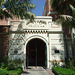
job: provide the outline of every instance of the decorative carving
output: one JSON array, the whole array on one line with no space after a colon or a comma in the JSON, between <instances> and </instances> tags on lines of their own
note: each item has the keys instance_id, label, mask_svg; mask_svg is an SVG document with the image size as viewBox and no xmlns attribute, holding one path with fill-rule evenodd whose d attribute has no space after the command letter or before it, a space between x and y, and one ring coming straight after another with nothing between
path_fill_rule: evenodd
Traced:
<instances>
[{"instance_id":1,"label":"decorative carving","mask_svg":"<svg viewBox=\"0 0 75 75\"><path fill-rule=\"evenodd\" d=\"M46 21L45 21L39 20L41 21L37 21L29 22L31 21L27 22L26 26L27 25L29 27L46 27L47 25Z\"/></svg>"}]
</instances>

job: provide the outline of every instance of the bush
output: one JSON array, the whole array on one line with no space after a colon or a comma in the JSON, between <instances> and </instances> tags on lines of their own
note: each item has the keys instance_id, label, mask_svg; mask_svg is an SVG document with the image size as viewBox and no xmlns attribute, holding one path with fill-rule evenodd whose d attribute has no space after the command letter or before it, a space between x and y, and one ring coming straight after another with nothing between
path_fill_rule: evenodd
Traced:
<instances>
[{"instance_id":1,"label":"bush","mask_svg":"<svg viewBox=\"0 0 75 75\"><path fill-rule=\"evenodd\" d=\"M70 69L63 68L59 67L53 67L52 69L55 74L56 75L75 75L75 71L74 71Z\"/></svg>"},{"instance_id":2,"label":"bush","mask_svg":"<svg viewBox=\"0 0 75 75\"><path fill-rule=\"evenodd\" d=\"M4 56L6 57L4 57L1 59L0 60L0 75L20 75L23 70L21 69L23 68L19 68L22 66L23 61L21 59L9 60L8 61L8 57Z\"/></svg>"},{"instance_id":3,"label":"bush","mask_svg":"<svg viewBox=\"0 0 75 75\"><path fill-rule=\"evenodd\" d=\"M72 69L74 68L74 60L72 59L68 60L65 60L65 68Z\"/></svg>"},{"instance_id":4,"label":"bush","mask_svg":"<svg viewBox=\"0 0 75 75\"><path fill-rule=\"evenodd\" d=\"M74 67L71 69L75 71L75 67Z\"/></svg>"},{"instance_id":5,"label":"bush","mask_svg":"<svg viewBox=\"0 0 75 75\"><path fill-rule=\"evenodd\" d=\"M15 69L17 70L12 70L8 71L8 74L11 75L20 75L22 73L22 69L20 68Z\"/></svg>"},{"instance_id":6,"label":"bush","mask_svg":"<svg viewBox=\"0 0 75 75\"><path fill-rule=\"evenodd\" d=\"M4 57L1 59L0 60L0 75L20 75L22 71L22 68L20 68L22 65L23 61L21 59L9 60L8 61L8 57L4 56L6 57Z\"/></svg>"},{"instance_id":7,"label":"bush","mask_svg":"<svg viewBox=\"0 0 75 75\"><path fill-rule=\"evenodd\" d=\"M4 57L0 59L0 67L4 68L7 67L8 63L8 56L4 56Z\"/></svg>"},{"instance_id":8,"label":"bush","mask_svg":"<svg viewBox=\"0 0 75 75\"><path fill-rule=\"evenodd\" d=\"M22 71L22 69L20 68L15 69L17 70L13 70L1 69L0 67L0 75L20 75Z\"/></svg>"},{"instance_id":9,"label":"bush","mask_svg":"<svg viewBox=\"0 0 75 75\"><path fill-rule=\"evenodd\" d=\"M55 59L53 63L52 62L53 67L59 67L59 61L58 63Z\"/></svg>"},{"instance_id":10,"label":"bush","mask_svg":"<svg viewBox=\"0 0 75 75\"><path fill-rule=\"evenodd\" d=\"M8 73L6 69L1 69L0 67L0 75L7 75Z\"/></svg>"},{"instance_id":11,"label":"bush","mask_svg":"<svg viewBox=\"0 0 75 75\"><path fill-rule=\"evenodd\" d=\"M8 64L7 68L8 66L8 70L15 70L17 68L22 66L23 61L20 59L16 59L14 60L8 60Z\"/></svg>"}]
</instances>

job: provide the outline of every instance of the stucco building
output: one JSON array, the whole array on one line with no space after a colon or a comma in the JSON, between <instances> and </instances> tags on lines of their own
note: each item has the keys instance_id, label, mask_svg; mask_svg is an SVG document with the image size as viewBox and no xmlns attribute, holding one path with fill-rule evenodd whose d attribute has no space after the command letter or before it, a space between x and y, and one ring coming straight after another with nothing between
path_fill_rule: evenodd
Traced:
<instances>
[{"instance_id":1,"label":"stucco building","mask_svg":"<svg viewBox=\"0 0 75 75\"><path fill-rule=\"evenodd\" d=\"M8 29L9 27L7 34L8 32L8 39L10 40L6 41L9 43L9 48L7 49L7 53L10 59L15 60L13 59L17 59L19 58L23 60L23 68L25 68L31 66L40 66L48 68L51 68L52 67L52 63L55 62L55 61L60 63L61 66L64 62L65 58L65 51L64 44L63 33L62 26L60 25L56 25L54 22L54 21L57 17L57 12L52 10L49 4L49 0L46 0L45 6L44 9L43 16L36 16L33 22L29 22L31 21L25 19L23 20L19 19L15 19L13 20L9 19L7 20L7 24L5 23L4 25L8 26Z\"/></svg>"},{"instance_id":2,"label":"stucco building","mask_svg":"<svg viewBox=\"0 0 75 75\"><path fill-rule=\"evenodd\" d=\"M57 25L53 22L52 21L52 17L48 16L50 17L46 16L38 16L36 17L35 18L33 22L31 22L28 20L27 20L11 21L10 24L11 25L9 33L9 50L8 54L9 58L14 59L19 58L23 60L24 61L23 66L23 67L36 66L40 66L50 68L52 67L52 62L57 61L58 63L59 61L61 65L64 60L64 54L65 56L64 47L63 36L62 27L61 25Z\"/></svg>"}]
</instances>

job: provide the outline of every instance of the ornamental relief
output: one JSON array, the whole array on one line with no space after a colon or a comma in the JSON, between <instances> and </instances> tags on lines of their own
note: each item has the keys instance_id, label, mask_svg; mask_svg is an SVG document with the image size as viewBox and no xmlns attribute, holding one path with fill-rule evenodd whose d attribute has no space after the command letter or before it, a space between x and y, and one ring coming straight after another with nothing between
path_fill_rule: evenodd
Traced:
<instances>
[{"instance_id":1,"label":"ornamental relief","mask_svg":"<svg viewBox=\"0 0 75 75\"><path fill-rule=\"evenodd\" d=\"M45 21L40 21L42 20L38 21L28 22L27 21L26 26L31 27L47 27L47 22Z\"/></svg>"}]
</instances>

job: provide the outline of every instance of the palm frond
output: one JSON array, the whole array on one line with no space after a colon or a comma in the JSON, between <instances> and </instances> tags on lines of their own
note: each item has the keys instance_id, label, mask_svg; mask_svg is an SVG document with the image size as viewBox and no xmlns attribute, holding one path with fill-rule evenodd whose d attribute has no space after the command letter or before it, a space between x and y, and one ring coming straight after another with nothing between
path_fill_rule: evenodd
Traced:
<instances>
[{"instance_id":1,"label":"palm frond","mask_svg":"<svg viewBox=\"0 0 75 75\"><path fill-rule=\"evenodd\" d=\"M57 25L58 24L65 25L63 26L68 25L66 26L70 27L74 25L72 24L74 20L75 19L71 16L67 15L60 15L60 18L56 20Z\"/></svg>"},{"instance_id":2,"label":"palm frond","mask_svg":"<svg viewBox=\"0 0 75 75\"><path fill-rule=\"evenodd\" d=\"M11 18L11 16L13 17L14 16L18 17L18 18L24 19L25 18L25 19L28 19L28 18L31 19L31 18L34 18L32 16L35 16L34 14L31 13L32 9L34 9L35 8L35 5L31 3L31 0L3 0L3 1L2 0L0 0L0 5L2 4L2 6L0 6L1 9L0 9L0 11L2 11L2 12L0 12L0 15L3 19L5 15L7 19L7 17L10 17ZM2 8L3 5L6 8L6 10L4 10ZM4 15L2 15L3 13ZM4 1L6 1L4 2ZM6 15L6 14L8 14ZM2 10L3 10L3 11ZM5 13L6 12L6 13Z\"/></svg>"},{"instance_id":3,"label":"palm frond","mask_svg":"<svg viewBox=\"0 0 75 75\"><path fill-rule=\"evenodd\" d=\"M70 7L71 11L70 11L73 18L75 18L75 9L71 4Z\"/></svg>"}]
</instances>

